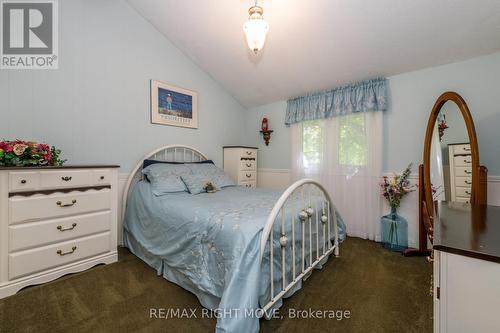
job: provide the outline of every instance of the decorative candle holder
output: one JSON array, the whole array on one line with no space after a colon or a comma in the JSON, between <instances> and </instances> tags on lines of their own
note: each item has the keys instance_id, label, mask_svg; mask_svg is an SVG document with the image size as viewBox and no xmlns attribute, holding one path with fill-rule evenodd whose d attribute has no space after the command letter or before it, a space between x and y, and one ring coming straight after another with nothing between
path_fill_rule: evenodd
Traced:
<instances>
[{"instance_id":1,"label":"decorative candle holder","mask_svg":"<svg viewBox=\"0 0 500 333\"><path fill-rule=\"evenodd\" d=\"M273 133L273 130L267 130L265 131L261 130L260 133L262 133L264 141L267 147L269 144L269 142L271 138L271 133Z\"/></svg>"}]
</instances>

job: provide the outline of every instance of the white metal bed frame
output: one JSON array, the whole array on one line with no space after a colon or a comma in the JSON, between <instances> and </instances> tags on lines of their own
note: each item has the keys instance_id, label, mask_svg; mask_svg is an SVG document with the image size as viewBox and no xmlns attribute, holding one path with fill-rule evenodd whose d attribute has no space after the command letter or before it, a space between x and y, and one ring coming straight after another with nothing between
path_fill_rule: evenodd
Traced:
<instances>
[{"instance_id":1,"label":"white metal bed frame","mask_svg":"<svg viewBox=\"0 0 500 333\"><path fill-rule=\"evenodd\" d=\"M311 179L301 179L290 186L281 196L272 209L262 233L260 245L260 256L261 264L267 246L279 241L281 252L277 262L281 262L281 291L275 294L274 277L274 265L270 265L270 301L261 308L265 313L269 309L300 281L306 278L319 263L333 252L335 256L339 256L338 226L336 216L336 210L326 189L316 181ZM143 160L148 159L175 162L195 162L207 160L206 156L193 147L182 145L168 145L157 149L144 156L133 170L127 181L123 194L122 217L124 217L128 198L133 186L142 179L142 170ZM287 209L297 210L297 214L291 214L291 237L292 273L293 279L287 282L286 257L289 240L285 226L286 222L285 213ZM300 228L302 243L298 252L300 259L300 270L296 273L297 257L295 239L296 217L300 224ZM273 240L273 228L276 222L281 224L281 231L279 240ZM269 263L274 263L275 255L273 246L269 246ZM305 251L306 245L306 228L309 232L309 248L308 259ZM311 198L321 196L325 199L319 208L317 199L313 202ZM330 238L332 226L334 234L334 242L332 246ZM300 207L294 207L297 201L300 202ZM322 241L320 242L319 236L322 229ZM312 231L316 231L316 237L312 237ZM316 251L313 258L314 249Z\"/></svg>"}]
</instances>

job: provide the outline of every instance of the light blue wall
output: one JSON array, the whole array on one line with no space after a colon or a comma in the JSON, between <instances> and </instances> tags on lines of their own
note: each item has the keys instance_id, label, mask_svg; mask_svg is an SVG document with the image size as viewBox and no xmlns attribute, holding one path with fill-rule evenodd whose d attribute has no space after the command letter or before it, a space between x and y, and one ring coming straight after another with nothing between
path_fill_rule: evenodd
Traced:
<instances>
[{"instance_id":1,"label":"light blue wall","mask_svg":"<svg viewBox=\"0 0 500 333\"><path fill-rule=\"evenodd\" d=\"M285 119L286 101L278 102L250 109L247 111L246 124L246 137L251 145L259 147L258 156L258 168L290 169L291 151L289 129L284 125ZM260 132L262 117L267 117L269 121L269 126L273 131L269 146L266 146Z\"/></svg>"},{"instance_id":2,"label":"light blue wall","mask_svg":"<svg viewBox=\"0 0 500 333\"><path fill-rule=\"evenodd\" d=\"M422 159L424 133L429 114L436 99L442 92L450 90L458 92L467 101L475 122L479 143L481 163L488 167L490 175L500 175L500 53L476 58L466 61L422 70L389 77L391 106L384 116L384 171L396 171L404 169L410 161L417 165ZM248 137L254 140L252 144L261 144L261 140L255 135L260 120L264 115L272 118L271 126L275 131L270 147L261 148L259 166L266 168L290 168L290 131L282 124L287 103L283 101L250 109L247 115Z\"/></svg>"},{"instance_id":3,"label":"light blue wall","mask_svg":"<svg viewBox=\"0 0 500 333\"><path fill-rule=\"evenodd\" d=\"M390 110L385 116L384 125L386 129L385 146L385 170L401 170L410 160L418 164L422 159L424 133L430 111L437 97L443 92L449 90L458 92L466 101L471 111L475 123L479 144L481 163L489 168L489 175L500 175L500 122L500 52L489 56L481 57L462 62L427 69L395 76L389 78L392 104Z\"/></svg>"},{"instance_id":4,"label":"light blue wall","mask_svg":"<svg viewBox=\"0 0 500 333\"><path fill-rule=\"evenodd\" d=\"M162 145L180 143L195 146L220 163L222 158L222 144L241 144L244 127L244 108L208 75L196 66L124 1L116 0L59 0L59 69L52 71L41 70L15 71L0 70L0 138L40 140L62 148L64 157L71 163L109 163L120 164L123 171L129 171L144 154ZM149 107L149 84L151 78L196 91L198 95L199 126L197 130L150 124Z\"/></svg>"}]
</instances>

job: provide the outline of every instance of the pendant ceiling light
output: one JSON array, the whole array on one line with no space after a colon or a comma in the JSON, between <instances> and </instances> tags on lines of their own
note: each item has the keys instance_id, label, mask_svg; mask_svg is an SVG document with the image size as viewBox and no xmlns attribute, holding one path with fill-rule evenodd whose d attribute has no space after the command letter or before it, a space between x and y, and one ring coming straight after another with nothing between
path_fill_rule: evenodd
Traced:
<instances>
[{"instance_id":1,"label":"pendant ceiling light","mask_svg":"<svg viewBox=\"0 0 500 333\"><path fill-rule=\"evenodd\" d=\"M247 43L250 49L256 53L263 48L269 27L268 23L263 19L263 8L257 5L257 1L256 0L254 6L250 7L248 11L249 13L249 18L245 23L243 27L246 37Z\"/></svg>"}]
</instances>

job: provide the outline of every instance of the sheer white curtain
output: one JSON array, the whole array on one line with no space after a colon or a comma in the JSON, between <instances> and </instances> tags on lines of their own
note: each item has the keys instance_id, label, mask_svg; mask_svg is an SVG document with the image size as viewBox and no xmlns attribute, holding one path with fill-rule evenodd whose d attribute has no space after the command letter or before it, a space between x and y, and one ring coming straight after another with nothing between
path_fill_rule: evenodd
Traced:
<instances>
[{"instance_id":1,"label":"sheer white curtain","mask_svg":"<svg viewBox=\"0 0 500 333\"><path fill-rule=\"evenodd\" d=\"M298 123L291 125L292 139L292 176L294 180L306 177L318 180L329 192L335 205L346 223L348 235L380 241L380 220L381 202L379 184L382 173L382 147L383 143L382 122L382 112L365 112L319 120Z\"/></svg>"}]
</instances>

